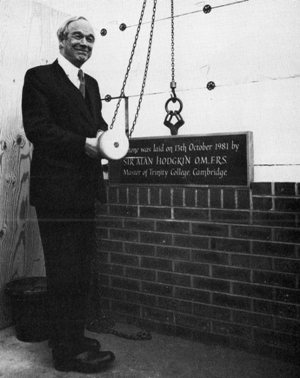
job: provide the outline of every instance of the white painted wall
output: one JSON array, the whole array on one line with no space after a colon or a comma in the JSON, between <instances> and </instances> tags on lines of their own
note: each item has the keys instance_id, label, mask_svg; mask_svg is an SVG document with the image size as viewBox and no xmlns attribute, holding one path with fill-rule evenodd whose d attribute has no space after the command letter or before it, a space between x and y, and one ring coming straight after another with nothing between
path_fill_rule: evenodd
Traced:
<instances>
[{"instance_id":1,"label":"white painted wall","mask_svg":"<svg viewBox=\"0 0 300 378\"><path fill-rule=\"evenodd\" d=\"M299 96L300 92L300 0L251 0L242 2L234 0L175 0L175 47L177 94L184 102L183 117L186 124L179 130L179 134L199 134L244 131L254 131L254 181L300 181L300 134L297 129L300 118ZM56 29L65 18L72 15L85 15L95 27L97 39L92 58L84 68L98 80L103 97L107 94L114 96L119 94L126 68L141 7L142 0L26 0L27 4L34 4L39 15L31 25L32 32L26 48L26 66L41 64L55 59L57 50ZM170 0L158 0L157 15L152 53L145 95L134 136L169 135L169 131L163 124L165 114L164 105L169 96L169 85L171 77L170 58ZM130 117L132 121L141 84L153 1L148 0L147 8L136 54L125 93L130 97ZM21 67L18 71L20 79L24 72L24 63L16 50L10 48L10 39L18 38L18 34L30 25L21 25L17 19L12 34L5 37L11 55ZM104 103L104 114L107 121L111 120L116 102ZM47 45L37 50L34 36L46 39ZM202 12L203 6L208 3L214 8L208 15ZM213 80L217 86L212 92L206 89L207 82ZM20 7L24 0L5 0ZM124 115L121 111L117 124L123 127ZM129 27L123 32L118 28L123 21ZM10 69L13 58L7 68L7 79L11 79ZM108 33L104 38L100 34L101 28L106 28ZM57 11L49 19L49 8ZM52 30L52 36L43 35ZM12 12L11 21L16 17Z\"/></svg>"}]
</instances>

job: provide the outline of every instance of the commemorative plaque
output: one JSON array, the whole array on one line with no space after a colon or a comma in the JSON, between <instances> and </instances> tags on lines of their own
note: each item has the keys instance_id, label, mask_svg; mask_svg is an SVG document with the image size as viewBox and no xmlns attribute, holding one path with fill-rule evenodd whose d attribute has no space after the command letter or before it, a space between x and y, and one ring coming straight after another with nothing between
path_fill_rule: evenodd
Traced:
<instances>
[{"instance_id":1,"label":"commemorative plaque","mask_svg":"<svg viewBox=\"0 0 300 378\"><path fill-rule=\"evenodd\" d=\"M253 179L253 151L252 132L240 132L242 133L175 136L140 138L131 138L128 154L122 160L109 162L109 183L128 184L160 184L203 185L247 186Z\"/></svg>"}]
</instances>

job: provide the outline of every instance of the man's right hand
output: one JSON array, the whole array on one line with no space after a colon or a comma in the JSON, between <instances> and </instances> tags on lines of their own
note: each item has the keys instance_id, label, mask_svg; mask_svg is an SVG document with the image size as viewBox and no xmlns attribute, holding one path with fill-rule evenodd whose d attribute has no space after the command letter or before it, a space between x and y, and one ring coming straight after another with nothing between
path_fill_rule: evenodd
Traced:
<instances>
[{"instance_id":1,"label":"man's right hand","mask_svg":"<svg viewBox=\"0 0 300 378\"><path fill-rule=\"evenodd\" d=\"M89 157L94 159L98 157L100 154L98 147L98 137L94 138L86 138L85 147L85 151L86 153Z\"/></svg>"}]
</instances>

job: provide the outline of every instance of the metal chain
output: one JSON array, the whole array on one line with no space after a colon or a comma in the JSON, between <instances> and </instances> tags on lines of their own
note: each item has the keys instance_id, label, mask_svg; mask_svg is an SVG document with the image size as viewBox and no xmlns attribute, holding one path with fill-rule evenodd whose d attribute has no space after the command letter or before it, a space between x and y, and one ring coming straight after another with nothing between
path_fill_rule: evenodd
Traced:
<instances>
[{"instance_id":1,"label":"metal chain","mask_svg":"<svg viewBox=\"0 0 300 378\"><path fill-rule=\"evenodd\" d=\"M128 78L132 62L138 39L141 26L147 1L148 0L144 0L143 3L140 17L136 32L134 41L129 60L125 76L123 82L119 98L116 107L111 123L109 127L112 130L117 116L121 101L124 96L126 83ZM144 92L149 64L152 43L154 27L156 8L157 0L154 0L153 9L151 24L150 36L149 40L147 56L142 86L139 98L139 100L135 116L132 127L129 134L129 138L132 135L138 116Z\"/></svg>"},{"instance_id":2,"label":"metal chain","mask_svg":"<svg viewBox=\"0 0 300 378\"><path fill-rule=\"evenodd\" d=\"M173 82L176 87L175 78L175 57L174 34L174 0L171 0L171 89L172 87Z\"/></svg>"},{"instance_id":3,"label":"metal chain","mask_svg":"<svg viewBox=\"0 0 300 378\"><path fill-rule=\"evenodd\" d=\"M112 129L120 106L121 101L124 96L124 92L126 84L129 74L133 58L137 43L141 26L147 1L148 0L144 0L143 3L141 12L140 17L137 28L133 45L130 56L122 86L119 98L116 107L111 123L109 127L111 129Z\"/></svg>"},{"instance_id":4,"label":"metal chain","mask_svg":"<svg viewBox=\"0 0 300 378\"><path fill-rule=\"evenodd\" d=\"M157 0L152 0L154 1L153 6L152 18L151 20L150 35L149 39L147 55L142 85L137 108L134 120L130 131L129 136L130 138L134 130L136 124L140 109L143 97L147 76L149 66L153 36L154 31L155 19L156 10Z\"/></svg>"}]
</instances>

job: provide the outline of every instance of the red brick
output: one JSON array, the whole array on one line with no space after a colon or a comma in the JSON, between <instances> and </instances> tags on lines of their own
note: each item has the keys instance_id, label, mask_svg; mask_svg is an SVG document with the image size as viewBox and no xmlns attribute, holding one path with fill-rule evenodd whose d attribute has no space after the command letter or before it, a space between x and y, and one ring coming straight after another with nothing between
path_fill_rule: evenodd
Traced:
<instances>
[{"instance_id":1,"label":"red brick","mask_svg":"<svg viewBox=\"0 0 300 378\"><path fill-rule=\"evenodd\" d=\"M203 249L207 249L209 241L208 238L195 236L187 236L175 235L174 238L174 245L179 247L180 246L188 248Z\"/></svg>"},{"instance_id":2,"label":"red brick","mask_svg":"<svg viewBox=\"0 0 300 378\"><path fill-rule=\"evenodd\" d=\"M272 309L272 313L275 315L282 317L293 318L298 318L297 312L297 308L295 305L282 303L273 303Z\"/></svg>"},{"instance_id":3,"label":"red brick","mask_svg":"<svg viewBox=\"0 0 300 378\"><path fill-rule=\"evenodd\" d=\"M186 288L176 287L175 290L175 298L193 301L203 303L208 303L209 301L209 293L206 291L190 289Z\"/></svg>"},{"instance_id":4,"label":"red brick","mask_svg":"<svg viewBox=\"0 0 300 378\"><path fill-rule=\"evenodd\" d=\"M167 187L168 188L162 188L161 191L161 205L164 206L171 206L171 188Z\"/></svg>"},{"instance_id":5,"label":"red brick","mask_svg":"<svg viewBox=\"0 0 300 378\"><path fill-rule=\"evenodd\" d=\"M159 206L160 204L160 188L156 187L150 187L150 204L155 206Z\"/></svg>"},{"instance_id":6,"label":"red brick","mask_svg":"<svg viewBox=\"0 0 300 378\"><path fill-rule=\"evenodd\" d=\"M266 255L275 256L290 257L294 257L296 256L295 251L295 246L291 244L274 243L270 242L264 242L254 241L253 244L253 253L257 255Z\"/></svg>"},{"instance_id":7,"label":"red brick","mask_svg":"<svg viewBox=\"0 0 300 378\"><path fill-rule=\"evenodd\" d=\"M233 283L232 285L233 289L233 294L245 296L250 297L262 298L267 299L272 299L273 297L273 289L267 286L264 286L252 284L237 283Z\"/></svg>"},{"instance_id":8,"label":"red brick","mask_svg":"<svg viewBox=\"0 0 300 378\"><path fill-rule=\"evenodd\" d=\"M223 292L229 292L230 290L230 284L229 282L224 280L220 280L202 277L194 277L193 280L193 287L196 288L204 290L214 291Z\"/></svg>"},{"instance_id":9,"label":"red brick","mask_svg":"<svg viewBox=\"0 0 300 378\"><path fill-rule=\"evenodd\" d=\"M273 326L273 317L268 315L253 313L252 312L238 311L234 310L233 312L232 310L232 318L233 322L247 325L257 327L267 328L271 329Z\"/></svg>"},{"instance_id":10,"label":"red brick","mask_svg":"<svg viewBox=\"0 0 300 378\"><path fill-rule=\"evenodd\" d=\"M155 320L161 322L173 323L173 317L172 312L154 308L146 307L144 307L143 310L143 318Z\"/></svg>"},{"instance_id":11,"label":"red brick","mask_svg":"<svg viewBox=\"0 0 300 378\"><path fill-rule=\"evenodd\" d=\"M300 198L275 198L275 210L279 211L288 212L300 212Z\"/></svg>"},{"instance_id":12,"label":"red brick","mask_svg":"<svg viewBox=\"0 0 300 378\"><path fill-rule=\"evenodd\" d=\"M148 293L153 295L172 296L173 288L173 286L155 283L146 282L142 282L142 290L144 293Z\"/></svg>"},{"instance_id":13,"label":"red brick","mask_svg":"<svg viewBox=\"0 0 300 378\"><path fill-rule=\"evenodd\" d=\"M212 236L224 236L224 237L228 236L228 226L224 225L220 225L208 223L193 223L192 226L192 233L194 234Z\"/></svg>"},{"instance_id":14,"label":"red brick","mask_svg":"<svg viewBox=\"0 0 300 378\"><path fill-rule=\"evenodd\" d=\"M275 288L275 297L276 301L278 301L287 303L300 304L300 294L298 289L294 289L279 288Z\"/></svg>"},{"instance_id":15,"label":"red brick","mask_svg":"<svg viewBox=\"0 0 300 378\"><path fill-rule=\"evenodd\" d=\"M240 209L250 209L250 194L248 189L246 190L237 190L237 208Z\"/></svg>"},{"instance_id":16,"label":"red brick","mask_svg":"<svg viewBox=\"0 0 300 378\"><path fill-rule=\"evenodd\" d=\"M170 220L165 220L167 221L157 221L156 226L157 230L161 232L177 233L182 234L188 234L189 232L189 222L182 222Z\"/></svg>"},{"instance_id":17,"label":"red brick","mask_svg":"<svg viewBox=\"0 0 300 378\"><path fill-rule=\"evenodd\" d=\"M157 275L157 282L173 285L178 286L183 286L190 287L191 285L191 278L189 275L177 274L172 273L158 272Z\"/></svg>"},{"instance_id":18,"label":"red brick","mask_svg":"<svg viewBox=\"0 0 300 378\"><path fill-rule=\"evenodd\" d=\"M219 188L213 188L211 189L210 190L210 207L213 208L221 208L221 189Z\"/></svg>"},{"instance_id":19,"label":"red brick","mask_svg":"<svg viewBox=\"0 0 300 378\"><path fill-rule=\"evenodd\" d=\"M226 209L234 209L236 208L235 199L235 190L233 189L224 189L223 192L223 208Z\"/></svg>"},{"instance_id":20,"label":"red brick","mask_svg":"<svg viewBox=\"0 0 300 378\"><path fill-rule=\"evenodd\" d=\"M126 267L125 274L126 277L130 278L137 279L145 281L155 281L155 271L145 269L141 269L133 268Z\"/></svg>"},{"instance_id":21,"label":"red brick","mask_svg":"<svg viewBox=\"0 0 300 378\"><path fill-rule=\"evenodd\" d=\"M244 240L231 239L219 238L212 238L211 241L211 249L216 250L232 252L235 252L250 253L250 241Z\"/></svg>"},{"instance_id":22,"label":"red brick","mask_svg":"<svg viewBox=\"0 0 300 378\"><path fill-rule=\"evenodd\" d=\"M291 213L269 212L255 212L254 210L253 215L253 224L258 225L266 226L281 227L297 227L297 224L296 215Z\"/></svg>"},{"instance_id":23,"label":"red brick","mask_svg":"<svg viewBox=\"0 0 300 378\"><path fill-rule=\"evenodd\" d=\"M276 271L290 273L294 273L296 274L300 272L300 260L292 259L287 259L275 258L274 261L274 270Z\"/></svg>"},{"instance_id":24,"label":"red brick","mask_svg":"<svg viewBox=\"0 0 300 378\"><path fill-rule=\"evenodd\" d=\"M300 243L300 230L298 229L275 229L274 232L274 240L280 242L296 243Z\"/></svg>"},{"instance_id":25,"label":"red brick","mask_svg":"<svg viewBox=\"0 0 300 378\"><path fill-rule=\"evenodd\" d=\"M131 204L136 204L138 203L138 199L137 188L132 186L128 188L128 203Z\"/></svg>"},{"instance_id":26,"label":"red brick","mask_svg":"<svg viewBox=\"0 0 300 378\"><path fill-rule=\"evenodd\" d=\"M170 234L165 233L149 232L141 232L140 235L140 239L141 243L157 244L164 245L171 245L172 241L172 235Z\"/></svg>"},{"instance_id":27,"label":"red brick","mask_svg":"<svg viewBox=\"0 0 300 378\"><path fill-rule=\"evenodd\" d=\"M139 232L135 231L120 229L111 229L110 232L110 238L114 240L120 240L134 242L138 241L138 233Z\"/></svg>"},{"instance_id":28,"label":"red brick","mask_svg":"<svg viewBox=\"0 0 300 378\"><path fill-rule=\"evenodd\" d=\"M226 307L233 308L248 310L250 310L251 304L251 302L249 298L247 298L239 296L235 296L217 293L213 293L213 304Z\"/></svg>"},{"instance_id":29,"label":"red brick","mask_svg":"<svg viewBox=\"0 0 300 378\"><path fill-rule=\"evenodd\" d=\"M190 251L189 249L173 247L159 247L161 246L157 247L157 257L165 258L173 260L190 260Z\"/></svg>"},{"instance_id":30,"label":"red brick","mask_svg":"<svg viewBox=\"0 0 300 378\"><path fill-rule=\"evenodd\" d=\"M154 258L146 257L142 257L141 262L141 266L145 268L159 270L163 270L172 271L172 262L168 260L164 259Z\"/></svg>"},{"instance_id":31,"label":"red brick","mask_svg":"<svg viewBox=\"0 0 300 378\"><path fill-rule=\"evenodd\" d=\"M139 289L139 282L136 280L125 279L125 278L112 277L111 281L112 283L112 287L120 288L125 289L138 291Z\"/></svg>"},{"instance_id":32,"label":"red brick","mask_svg":"<svg viewBox=\"0 0 300 378\"><path fill-rule=\"evenodd\" d=\"M119 190L119 203L123 204L127 204L128 202L128 198L127 194L128 192L126 187L120 187Z\"/></svg>"},{"instance_id":33,"label":"red brick","mask_svg":"<svg viewBox=\"0 0 300 378\"><path fill-rule=\"evenodd\" d=\"M136 230L145 230L147 231L154 230L155 226L155 222L150 220L134 219L125 219L124 224L124 228L126 228Z\"/></svg>"},{"instance_id":34,"label":"red brick","mask_svg":"<svg viewBox=\"0 0 300 378\"><path fill-rule=\"evenodd\" d=\"M215 264L228 265L229 258L227 253L218 252L214 252L210 250L209 251L203 250L192 250L192 260L196 262L211 263Z\"/></svg>"},{"instance_id":35,"label":"red brick","mask_svg":"<svg viewBox=\"0 0 300 378\"><path fill-rule=\"evenodd\" d=\"M140 205L148 205L149 203L149 189L144 187L139 187L138 190L138 200Z\"/></svg>"},{"instance_id":36,"label":"red brick","mask_svg":"<svg viewBox=\"0 0 300 378\"><path fill-rule=\"evenodd\" d=\"M250 268L250 263L251 257L250 255L238 254L232 254L231 257L231 265L241 267Z\"/></svg>"},{"instance_id":37,"label":"red brick","mask_svg":"<svg viewBox=\"0 0 300 378\"><path fill-rule=\"evenodd\" d=\"M188 313L192 313L192 309L193 305L192 302L163 297L158 297L158 306L166 309L169 310L180 312Z\"/></svg>"},{"instance_id":38,"label":"red brick","mask_svg":"<svg viewBox=\"0 0 300 378\"><path fill-rule=\"evenodd\" d=\"M197 191L197 206L199 207L206 208L210 207L208 205L208 190L210 189L206 189L198 188Z\"/></svg>"},{"instance_id":39,"label":"red brick","mask_svg":"<svg viewBox=\"0 0 300 378\"><path fill-rule=\"evenodd\" d=\"M209 266L207 265L194 263L184 262L175 262L175 272L184 273L186 273L190 275L201 275L199 276L205 275L205 276L209 275Z\"/></svg>"},{"instance_id":40,"label":"red brick","mask_svg":"<svg viewBox=\"0 0 300 378\"><path fill-rule=\"evenodd\" d=\"M261 284L291 288L295 288L296 286L296 279L295 275L290 274L276 273L265 271L254 271L253 274L253 282Z\"/></svg>"},{"instance_id":41,"label":"red brick","mask_svg":"<svg viewBox=\"0 0 300 378\"><path fill-rule=\"evenodd\" d=\"M212 276L215 278L220 278L228 280L246 281L249 282L250 280L250 270L248 269L244 269L227 267L217 266L213 266L212 269Z\"/></svg>"},{"instance_id":42,"label":"red brick","mask_svg":"<svg viewBox=\"0 0 300 378\"><path fill-rule=\"evenodd\" d=\"M239 238L257 240L262 240L266 241L271 239L272 231L270 228L257 227L247 226L232 226L232 237Z\"/></svg>"},{"instance_id":43,"label":"red brick","mask_svg":"<svg viewBox=\"0 0 300 378\"><path fill-rule=\"evenodd\" d=\"M185 188L185 205L188 207L195 207L196 205L196 189L192 188Z\"/></svg>"},{"instance_id":44,"label":"red brick","mask_svg":"<svg viewBox=\"0 0 300 378\"><path fill-rule=\"evenodd\" d=\"M146 218L163 219L170 219L171 217L171 209L167 207L145 207L141 206L140 209L140 217Z\"/></svg>"},{"instance_id":45,"label":"red brick","mask_svg":"<svg viewBox=\"0 0 300 378\"><path fill-rule=\"evenodd\" d=\"M122 217L137 217L137 206L133 206L125 205L117 204L119 205L110 205L109 207L110 215Z\"/></svg>"},{"instance_id":46,"label":"red brick","mask_svg":"<svg viewBox=\"0 0 300 378\"><path fill-rule=\"evenodd\" d=\"M289 182L283 183L285 182L281 182L279 183L275 183L275 195L278 196L295 196L295 189L296 187L294 183Z\"/></svg>"},{"instance_id":47,"label":"red brick","mask_svg":"<svg viewBox=\"0 0 300 378\"><path fill-rule=\"evenodd\" d=\"M273 206L272 198L270 197L253 197L253 209L256 210L267 211L272 210Z\"/></svg>"},{"instance_id":48,"label":"red brick","mask_svg":"<svg viewBox=\"0 0 300 378\"><path fill-rule=\"evenodd\" d=\"M252 192L253 194L264 195L270 195L272 194L272 190L271 183L259 182L252 182L251 185Z\"/></svg>"},{"instance_id":49,"label":"red brick","mask_svg":"<svg viewBox=\"0 0 300 378\"><path fill-rule=\"evenodd\" d=\"M203 317L212 319L229 320L230 320L230 310L226 308L209 305L201 304L195 304L194 307L194 314Z\"/></svg>"},{"instance_id":50,"label":"red brick","mask_svg":"<svg viewBox=\"0 0 300 378\"><path fill-rule=\"evenodd\" d=\"M183 188L179 188L181 187L177 188L174 188L173 191L173 206L183 206Z\"/></svg>"},{"instance_id":51,"label":"red brick","mask_svg":"<svg viewBox=\"0 0 300 378\"><path fill-rule=\"evenodd\" d=\"M189 208L174 208L174 218L177 219L187 220L202 221L208 220L208 216L209 216L208 210Z\"/></svg>"},{"instance_id":52,"label":"red brick","mask_svg":"<svg viewBox=\"0 0 300 378\"><path fill-rule=\"evenodd\" d=\"M153 245L138 243L125 243L125 252L127 253L145 256L153 256L155 253L155 248Z\"/></svg>"},{"instance_id":53,"label":"red brick","mask_svg":"<svg viewBox=\"0 0 300 378\"><path fill-rule=\"evenodd\" d=\"M294 305L274 302L265 300L254 299L253 302L253 307L255 312L270 314L271 314L282 317L292 318L296 318L297 316L297 307Z\"/></svg>"},{"instance_id":54,"label":"red brick","mask_svg":"<svg viewBox=\"0 0 300 378\"><path fill-rule=\"evenodd\" d=\"M211 213L212 221L219 222L230 223L234 223L241 224L241 223L245 224L249 224L250 222L250 215L249 211L237 210L211 210Z\"/></svg>"},{"instance_id":55,"label":"red brick","mask_svg":"<svg viewBox=\"0 0 300 378\"><path fill-rule=\"evenodd\" d=\"M250 267L253 269L272 270L273 268L272 259L268 257L264 257L252 255L250 259Z\"/></svg>"}]
</instances>

